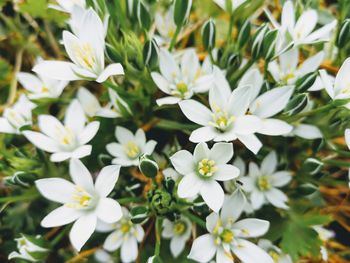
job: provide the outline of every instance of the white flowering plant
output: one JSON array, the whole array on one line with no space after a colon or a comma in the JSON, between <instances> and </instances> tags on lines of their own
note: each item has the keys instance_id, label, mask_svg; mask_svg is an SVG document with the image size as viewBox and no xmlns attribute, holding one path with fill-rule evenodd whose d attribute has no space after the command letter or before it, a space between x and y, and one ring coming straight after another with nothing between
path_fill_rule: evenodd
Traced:
<instances>
[{"instance_id":1,"label":"white flowering plant","mask_svg":"<svg viewBox=\"0 0 350 263\"><path fill-rule=\"evenodd\" d=\"M346 0L279 0L275 1L245 0L0 0L0 262L150 262L284 263L301 262L346 262L350 260L349 224L350 130L350 2Z\"/></svg>"}]
</instances>

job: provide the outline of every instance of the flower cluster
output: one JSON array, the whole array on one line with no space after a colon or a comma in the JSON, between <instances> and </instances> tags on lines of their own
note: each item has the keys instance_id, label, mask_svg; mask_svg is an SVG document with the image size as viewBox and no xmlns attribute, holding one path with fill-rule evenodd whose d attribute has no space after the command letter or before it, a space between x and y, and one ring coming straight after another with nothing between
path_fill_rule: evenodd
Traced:
<instances>
[{"instance_id":1,"label":"flower cluster","mask_svg":"<svg viewBox=\"0 0 350 263\"><path fill-rule=\"evenodd\" d=\"M6 1L0 1L0 47L7 51L0 55L0 114L0 190L1 194L0 253L10 260L37 262L76 262L85 258L92 262L143 262L292 263L300 260L342 262L350 256L343 231L350 229L348 207L350 169L350 57L350 2L345 0L331 1L291 1L233 0L157 0L94 1L77 0L35 1Z\"/></svg>"}]
</instances>

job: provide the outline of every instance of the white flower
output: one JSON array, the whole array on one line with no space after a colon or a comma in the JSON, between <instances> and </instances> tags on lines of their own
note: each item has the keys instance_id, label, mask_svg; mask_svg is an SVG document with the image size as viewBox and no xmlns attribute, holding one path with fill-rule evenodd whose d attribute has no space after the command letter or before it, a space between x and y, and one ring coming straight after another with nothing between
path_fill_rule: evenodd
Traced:
<instances>
[{"instance_id":1,"label":"white flower","mask_svg":"<svg viewBox=\"0 0 350 263\"><path fill-rule=\"evenodd\" d=\"M288 209L288 207L285 202L289 199L287 197L281 190L277 189L284 186L290 182L291 178L291 173L288 171L276 171L277 167L277 157L274 151L268 154L263 160L260 168L254 163L252 161L249 165L249 175L239 180L243 183L242 189L250 193L250 199L253 209L256 210L260 209L265 203L270 203L274 206L279 208Z\"/></svg>"},{"instance_id":2,"label":"white flower","mask_svg":"<svg viewBox=\"0 0 350 263\"><path fill-rule=\"evenodd\" d=\"M249 106L249 111L251 115L256 117L260 119L261 124L258 128L256 132L261 134L273 136L281 135L290 133L293 127L286 122L272 117L280 112L285 108L288 103L290 98L292 95L294 90L293 86L287 86L275 88L268 91L258 96L262 87L263 79L258 69L252 69L247 72L242 78L237 88L241 88L245 89L247 86L251 86L256 90L251 93L251 102Z\"/></svg>"},{"instance_id":3,"label":"white flower","mask_svg":"<svg viewBox=\"0 0 350 263\"><path fill-rule=\"evenodd\" d=\"M19 134L21 133L20 128L24 126L32 124L32 110L37 106L29 101L25 95L21 95L16 103L12 107L8 107L4 109L3 117L0 117L0 133Z\"/></svg>"},{"instance_id":4,"label":"white flower","mask_svg":"<svg viewBox=\"0 0 350 263\"><path fill-rule=\"evenodd\" d=\"M35 262L39 261L38 256L48 251L49 250L43 247L42 247L37 244L36 243L34 238L29 238L23 234L22 237L16 239L18 252L16 251L11 252L8 257L9 260L18 258L19 259L23 259L27 261L34 262Z\"/></svg>"},{"instance_id":5,"label":"white flower","mask_svg":"<svg viewBox=\"0 0 350 263\"><path fill-rule=\"evenodd\" d=\"M78 6L82 8L85 8L86 5L86 1L84 0L56 0L58 4L59 5L49 4L48 6L53 9L57 9L56 10L68 13L72 13L75 6Z\"/></svg>"},{"instance_id":6,"label":"white flower","mask_svg":"<svg viewBox=\"0 0 350 263\"><path fill-rule=\"evenodd\" d=\"M78 159L90 155L92 149L92 145L86 145L96 134L99 128L99 122L96 121L92 122L85 126L86 119L82 108L77 100L73 100L66 112L64 121L64 125L56 118L50 115L40 115L38 118L38 125L41 132L27 131L22 132L28 140L37 147L47 152L52 153L50 160L53 162L60 162L72 158L76 158Z\"/></svg>"},{"instance_id":7,"label":"white flower","mask_svg":"<svg viewBox=\"0 0 350 263\"><path fill-rule=\"evenodd\" d=\"M96 116L108 118L113 118L122 117L122 113L119 105L122 105L129 112L131 112L127 104L119 96L114 90L109 88L108 90L110 101L106 106L102 107L97 99L90 91L83 87L78 90L77 98L83 108L85 112L88 117L92 117Z\"/></svg>"},{"instance_id":8,"label":"white flower","mask_svg":"<svg viewBox=\"0 0 350 263\"><path fill-rule=\"evenodd\" d=\"M248 0L217 0L213 0L219 7L228 12L231 13ZM231 10L227 10L228 4L227 6L227 2L231 2L230 4L232 9Z\"/></svg>"},{"instance_id":9,"label":"white flower","mask_svg":"<svg viewBox=\"0 0 350 263\"><path fill-rule=\"evenodd\" d=\"M119 143L115 142L107 144L106 148L109 154L115 157L112 161L113 164L119 164L122 166L137 166L139 163L139 158L142 154L146 154L151 155L157 143L156 141L152 140L147 142L145 134L142 129L138 129L134 135L132 132L125 128L118 125L115 130L115 137Z\"/></svg>"},{"instance_id":10,"label":"white flower","mask_svg":"<svg viewBox=\"0 0 350 263\"><path fill-rule=\"evenodd\" d=\"M268 221L252 218L237 221L245 204L245 199L243 194L238 190L232 195L226 198L220 214L212 213L206 218L206 224L209 234L205 234L194 240L190 253L188 258L200 262L209 262L214 256L216 253L216 263L233 263L234 259L232 253L236 255L243 263L273 263L273 259L262 249L246 239L249 238L255 238L264 235L270 226Z\"/></svg>"},{"instance_id":11,"label":"white flower","mask_svg":"<svg viewBox=\"0 0 350 263\"><path fill-rule=\"evenodd\" d=\"M309 73L317 71L325 56L324 52L322 51L308 58L298 66L299 60L299 50L296 48L294 48L282 54L278 57L279 63L275 60L271 61L268 66L268 70L272 75L276 82L282 83L284 85L291 85L295 84L298 79L304 76ZM310 89L314 90L318 88L313 86L317 84L322 84L318 80Z\"/></svg>"},{"instance_id":12,"label":"white flower","mask_svg":"<svg viewBox=\"0 0 350 263\"><path fill-rule=\"evenodd\" d=\"M316 225L312 227L317 233L320 239L323 243L326 243L327 241L335 236L334 232L327 229L319 225ZM320 251L322 258L324 261L328 261L328 253L327 248L323 245L322 247L321 245Z\"/></svg>"},{"instance_id":13,"label":"white flower","mask_svg":"<svg viewBox=\"0 0 350 263\"><path fill-rule=\"evenodd\" d=\"M170 159L174 167L183 177L178 186L177 194L181 198L196 197L199 193L205 202L213 211L217 212L222 207L224 199L224 192L218 181L226 181L238 177L239 171L237 167L227 164L233 156L233 145L230 143L216 143L210 150L206 143L200 143L195 147L193 155L189 152L185 150L179 151L169 158Z\"/></svg>"},{"instance_id":14,"label":"white flower","mask_svg":"<svg viewBox=\"0 0 350 263\"><path fill-rule=\"evenodd\" d=\"M171 104L175 104L182 100L191 98L193 94L207 92L213 84L213 75L211 71L212 67L208 60L201 67L198 57L193 49L189 49L184 52L181 57L180 66L176 61L174 56L165 49L161 49L159 55L159 67L161 74L157 72L152 72L151 75L159 89L170 96L156 100L158 105Z\"/></svg>"},{"instance_id":15,"label":"white flower","mask_svg":"<svg viewBox=\"0 0 350 263\"><path fill-rule=\"evenodd\" d=\"M325 70L320 70L320 75L326 90L329 95L333 100L350 99L350 77L349 73L350 69L350 58L347 58L343 63L337 74L333 84L332 78L327 74Z\"/></svg>"},{"instance_id":16,"label":"white flower","mask_svg":"<svg viewBox=\"0 0 350 263\"><path fill-rule=\"evenodd\" d=\"M175 26L173 15L174 17L173 8L170 8L167 12L163 13L159 12L156 12L155 17L155 26L160 36L155 36L158 45L163 45L161 44L166 43L170 42L174 35L176 30L176 24Z\"/></svg>"},{"instance_id":17,"label":"white flower","mask_svg":"<svg viewBox=\"0 0 350 263\"><path fill-rule=\"evenodd\" d=\"M121 250L121 259L123 263L129 262L133 262L136 260L138 253L138 247L137 243L142 241L144 234L144 230L140 224L133 224L130 219L131 219L130 213L126 208L122 207L123 216L121 220L111 226L110 230L114 230L106 239L103 245L104 249L111 252L116 250L120 248Z\"/></svg>"},{"instance_id":18,"label":"white flower","mask_svg":"<svg viewBox=\"0 0 350 263\"><path fill-rule=\"evenodd\" d=\"M304 139L312 140L320 138L324 137L323 136L319 128L316 126L308 124L304 124L300 123L301 124L295 124L293 127L293 129L290 134L286 135L289 136L296 136L300 137Z\"/></svg>"},{"instance_id":19,"label":"white flower","mask_svg":"<svg viewBox=\"0 0 350 263\"><path fill-rule=\"evenodd\" d=\"M170 244L170 250L174 258L177 258L181 253L184 249L187 241L190 238L191 234L192 225L190 220L186 217L182 217L173 222L167 219L164 219L163 223L163 227L162 236L163 237L167 239L171 239Z\"/></svg>"},{"instance_id":20,"label":"white flower","mask_svg":"<svg viewBox=\"0 0 350 263\"><path fill-rule=\"evenodd\" d=\"M258 242L258 246L260 247L270 254L270 255L273 259L275 263L293 263L292 259L291 258L288 254L284 254L278 247L273 245L273 244L270 240L264 239L260 239Z\"/></svg>"},{"instance_id":21,"label":"white flower","mask_svg":"<svg viewBox=\"0 0 350 263\"><path fill-rule=\"evenodd\" d=\"M210 109L195 100L185 100L180 102L179 105L182 111L189 120L203 126L193 131L190 137L190 141L195 142L204 142L212 140L217 141L230 141L238 139L252 152L257 153L262 145L254 133L258 131L262 124L260 118L247 114L248 109L251 99L254 95L255 89L251 85L239 87L232 92L226 79L220 70L215 70L215 77L216 85L209 90L209 99Z\"/></svg>"},{"instance_id":22,"label":"white flower","mask_svg":"<svg viewBox=\"0 0 350 263\"><path fill-rule=\"evenodd\" d=\"M28 98L30 99L53 98L58 98L62 93L64 88L67 86L68 82L66 81L54 80L38 74L38 76L30 73L20 72L16 75L19 82L29 93ZM37 63L39 63L43 60L41 58L37 58Z\"/></svg>"},{"instance_id":23,"label":"white flower","mask_svg":"<svg viewBox=\"0 0 350 263\"><path fill-rule=\"evenodd\" d=\"M316 10L308 10L302 13L296 22L295 16L295 12L292 1L286 1L283 7L281 18L281 25L275 24L276 27L280 29L281 34L288 39L289 37L293 42L294 46L305 44L310 44L323 41L328 41L332 30L335 29L337 22L335 20L318 29L314 31L318 21L318 16Z\"/></svg>"},{"instance_id":24,"label":"white flower","mask_svg":"<svg viewBox=\"0 0 350 263\"><path fill-rule=\"evenodd\" d=\"M102 249L98 249L95 253L94 256L95 260L100 263L114 263L114 261L112 257L109 253Z\"/></svg>"},{"instance_id":25,"label":"white flower","mask_svg":"<svg viewBox=\"0 0 350 263\"><path fill-rule=\"evenodd\" d=\"M123 68L120 63L109 64L105 69L105 59L104 55L105 43L105 32L104 25L95 11L91 8L84 11L84 15L81 23L79 23L76 35L73 34L68 31L63 31L63 42L67 53L69 57L73 62L57 61L44 61L33 68L33 71L41 75L60 80L68 80L91 79L95 80L100 83L104 81L113 75L123 75L124 73Z\"/></svg>"},{"instance_id":26,"label":"white flower","mask_svg":"<svg viewBox=\"0 0 350 263\"><path fill-rule=\"evenodd\" d=\"M112 199L107 197L113 189L118 179L120 167L119 165L112 165L104 167L100 172L94 184L91 174L83 164L82 162L76 159L72 159L69 166L70 174L74 184L62 178L50 178L37 180L35 183L40 193L46 198L63 205L54 210L41 221L41 226L46 227L55 227L69 224L75 221L69 235L71 242L75 249L80 250L82 246L86 243L95 230L98 219L106 223L113 223L119 220L122 216L122 211L118 202Z\"/></svg>"}]
</instances>

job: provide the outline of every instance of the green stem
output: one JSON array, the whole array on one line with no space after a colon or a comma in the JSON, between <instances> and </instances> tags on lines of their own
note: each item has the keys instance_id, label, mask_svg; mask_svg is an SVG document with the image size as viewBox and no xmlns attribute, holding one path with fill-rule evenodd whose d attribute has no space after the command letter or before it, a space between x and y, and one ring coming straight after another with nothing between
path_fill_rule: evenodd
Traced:
<instances>
[{"instance_id":1,"label":"green stem","mask_svg":"<svg viewBox=\"0 0 350 263\"><path fill-rule=\"evenodd\" d=\"M70 225L67 225L64 229L60 231L60 232L51 242L51 246L53 247L57 245L68 232L70 229Z\"/></svg>"},{"instance_id":2,"label":"green stem","mask_svg":"<svg viewBox=\"0 0 350 263\"><path fill-rule=\"evenodd\" d=\"M169 51L172 51L173 47L174 48L177 41L178 34L180 33L181 29L180 25L179 27L178 25L174 34L169 47Z\"/></svg>"},{"instance_id":3,"label":"green stem","mask_svg":"<svg viewBox=\"0 0 350 263\"><path fill-rule=\"evenodd\" d=\"M185 211L181 211L183 215L187 217L193 222L197 224L203 228L205 229L206 227L206 223L200 218L196 215L192 213L187 210L183 210Z\"/></svg>"},{"instance_id":4,"label":"green stem","mask_svg":"<svg viewBox=\"0 0 350 263\"><path fill-rule=\"evenodd\" d=\"M232 15L230 15L230 19L229 24L227 35L227 45L231 43L233 24L234 24L234 20Z\"/></svg>"},{"instance_id":5,"label":"green stem","mask_svg":"<svg viewBox=\"0 0 350 263\"><path fill-rule=\"evenodd\" d=\"M139 203L144 201L144 199L140 197L125 197L127 198L123 198L117 199L117 202L122 205L130 203Z\"/></svg>"},{"instance_id":6,"label":"green stem","mask_svg":"<svg viewBox=\"0 0 350 263\"><path fill-rule=\"evenodd\" d=\"M310 111L300 113L290 117L290 118L286 119L290 122L293 122L298 120L304 117L306 117L318 113L330 110L331 109L336 106L332 103L323 106Z\"/></svg>"},{"instance_id":7,"label":"green stem","mask_svg":"<svg viewBox=\"0 0 350 263\"><path fill-rule=\"evenodd\" d=\"M350 162L346 161L338 160L322 160L323 163L336 166L341 167L350 167Z\"/></svg>"},{"instance_id":8,"label":"green stem","mask_svg":"<svg viewBox=\"0 0 350 263\"><path fill-rule=\"evenodd\" d=\"M0 203L4 203L9 202L9 203L21 201L30 201L37 198L39 195L39 193L35 192L37 193L26 194L28 195L15 196L1 197L0 199Z\"/></svg>"},{"instance_id":9,"label":"green stem","mask_svg":"<svg viewBox=\"0 0 350 263\"><path fill-rule=\"evenodd\" d=\"M162 224L162 219L160 218L158 218L156 219L155 228L156 243L155 250L155 255L158 256L160 255L161 236Z\"/></svg>"}]
</instances>

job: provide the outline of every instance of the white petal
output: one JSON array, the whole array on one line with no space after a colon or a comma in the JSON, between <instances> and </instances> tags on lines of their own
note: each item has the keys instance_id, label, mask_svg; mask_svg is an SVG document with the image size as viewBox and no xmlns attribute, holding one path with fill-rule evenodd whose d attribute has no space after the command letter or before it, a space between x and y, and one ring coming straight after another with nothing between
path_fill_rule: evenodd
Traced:
<instances>
[{"instance_id":1,"label":"white petal","mask_svg":"<svg viewBox=\"0 0 350 263\"><path fill-rule=\"evenodd\" d=\"M267 135L274 136L282 135L290 133L293 129L293 126L284 121L276 119L271 118L269 119L263 119L261 122L262 126L260 128L257 132L261 134Z\"/></svg>"},{"instance_id":2,"label":"white petal","mask_svg":"<svg viewBox=\"0 0 350 263\"><path fill-rule=\"evenodd\" d=\"M38 125L40 129L44 134L48 136L52 139L55 140L60 133L64 128L64 127L60 121L54 117L50 115L42 115L38 116Z\"/></svg>"},{"instance_id":3,"label":"white petal","mask_svg":"<svg viewBox=\"0 0 350 263\"><path fill-rule=\"evenodd\" d=\"M247 218L249 219L244 219L237 222L231 227L244 230L238 235L241 237L250 237L248 238L254 237L258 237L264 235L268 230L270 225L269 221L252 218Z\"/></svg>"},{"instance_id":4,"label":"white petal","mask_svg":"<svg viewBox=\"0 0 350 263\"><path fill-rule=\"evenodd\" d=\"M85 145L81 146L74 150L72 154L72 158L79 159L90 155L92 150L92 146L90 145Z\"/></svg>"},{"instance_id":5,"label":"white petal","mask_svg":"<svg viewBox=\"0 0 350 263\"><path fill-rule=\"evenodd\" d=\"M197 73L200 68L199 61L198 57L194 49L187 49L182 56L181 61L181 74L189 79L194 79Z\"/></svg>"},{"instance_id":6,"label":"white petal","mask_svg":"<svg viewBox=\"0 0 350 263\"><path fill-rule=\"evenodd\" d=\"M275 115L284 109L288 102L294 90L294 86L284 86L286 87L275 88L266 92L262 95L257 98L252 104L250 108L253 114L258 116L261 118L268 118Z\"/></svg>"},{"instance_id":7,"label":"white petal","mask_svg":"<svg viewBox=\"0 0 350 263\"><path fill-rule=\"evenodd\" d=\"M235 254L242 262L247 263L258 263L256 262L263 263L272 263L274 262L270 255L261 248L254 244L249 241L247 241L243 239L239 239L238 241L238 245L233 247L232 248L232 249Z\"/></svg>"},{"instance_id":8,"label":"white petal","mask_svg":"<svg viewBox=\"0 0 350 263\"><path fill-rule=\"evenodd\" d=\"M263 78L261 74L258 69L254 68L252 69L247 71L241 79L238 85L238 87L247 86L252 86L253 90L252 88L251 100L255 99L260 92L263 82Z\"/></svg>"},{"instance_id":9,"label":"white petal","mask_svg":"<svg viewBox=\"0 0 350 263\"><path fill-rule=\"evenodd\" d=\"M108 235L108 236L105 241L103 245L103 248L106 250L111 252L117 250L122 245L123 241L123 235L121 231L115 231Z\"/></svg>"},{"instance_id":10,"label":"white petal","mask_svg":"<svg viewBox=\"0 0 350 263\"><path fill-rule=\"evenodd\" d=\"M207 126L209 127L202 127L197 129L193 131L192 132L189 139L190 141L195 143L206 142L211 140L215 138L217 135L215 128L211 127Z\"/></svg>"},{"instance_id":11,"label":"white petal","mask_svg":"<svg viewBox=\"0 0 350 263\"><path fill-rule=\"evenodd\" d=\"M147 155L151 155L153 152L157 144L157 142L153 140L151 140L147 142L144 148L144 153L149 154Z\"/></svg>"},{"instance_id":12,"label":"white petal","mask_svg":"<svg viewBox=\"0 0 350 263\"><path fill-rule=\"evenodd\" d=\"M286 209L288 209L288 207L285 203L288 199L286 195L281 191L276 188L272 188L267 192L266 193L266 197L269 202L276 207Z\"/></svg>"},{"instance_id":13,"label":"white petal","mask_svg":"<svg viewBox=\"0 0 350 263\"><path fill-rule=\"evenodd\" d=\"M57 143L53 140L46 136L40 133L31 131L23 131L24 136L33 144L37 147L43 150L51 153L54 152L59 151L59 149Z\"/></svg>"},{"instance_id":14,"label":"white petal","mask_svg":"<svg viewBox=\"0 0 350 263\"><path fill-rule=\"evenodd\" d=\"M172 164L176 170L178 172L183 175L186 175L192 172L194 168L195 163L194 165L193 157L191 153L185 150L180 150L170 157Z\"/></svg>"},{"instance_id":15,"label":"white petal","mask_svg":"<svg viewBox=\"0 0 350 263\"><path fill-rule=\"evenodd\" d=\"M96 213L98 218L103 221L107 223L113 223L118 221L122 216L122 212L121 207L118 202L110 198L101 198L97 207Z\"/></svg>"},{"instance_id":16,"label":"white petal","mask_svg":"<svg viewBox=\"0 0 350 263\"><path fill-rule=\"evenodd\" d=\"M262 146L262 144L258 138L253 134L245 135L240 135L242 134L238 135L238 139L251 151L256 155Z\"/></svg>"},{"instance_id":17,"label":"white petal","mask_svg":"<svg viewBox=\"0 0 350 263\"><path fill-rule=\"evenodd\" d=\"M228 107L229 113L237 117L237 116L241 116L245 114L248 109L252 96L254 90L252 86L242 86L240 87L235 89L232 93L229 99Z\"/></svg>"},{"instance_id":18,"label":"white petal","mask_svg":"<svg viewBox=\"0 0 350 263\"><path fill-rule=\"evenodd\" d=\"M44 61L39 64L35 66L32 70L38 74L54 79L60 80L64 80L69 81L83 79L74 73L77 68L75 64L69 62L59 61Z\"/></svg>"},{"instance_id":19,"label":"white petal","mask_svg":"<svg viewBox=\"0 0 350 263\"><path fill-rule=\"evenodd\" d=\"M184 198L195 197L200 191L202 187L203 183L201 179L195 174L193 173L191 173L183 177L178 186L178 192L177 190L178 195L180 198Z\"/></svg>"},{"instance_id":20,"label":"white petal","mask_svg":"<svg viewBox=\"0 0 350 263\"><path fill-rule=\"evenodd\" d=\"M110 193L114 188L117 181L119 177L120 167L119 165L108 165L110 166L105 166L100 172L96 180L95 185L96 192L98 192L101 197L105 197L109 195Z\"/></svg>"},{"instance_id":21,"label":"white petal","mask_svg":"<svg viewBox=\"0 0 350 263\"><path fill-rule=\"evenodd\" d=\"M211 148L210 152L209 159L214 160L216 164L225 164L229 162L232 158L234 153L233 148L233 144L231 143L215 143L213 147Z\"/></svg>"},{"instance_id":22,"label":"white petal","mask_svg":"<svg viewBox=\"0 0 350 263\"><path fill-rule=\"evenodd\" d=\"M276 170L277 166L277 156L275 151L271 151L263 160L261 164L261 173L265 175L270 175Z\"/></svg>"},{"instance_id":23,"label":"white petal","mask_svg":"<svg viewBox=\"0 0 350 263\"><path fill-rule=\"evenodd\" d=\"M261 119L256 116L252 115L242 115L244 116L239 116L235 121L234 125L234 129L235 133L240 134L246 135L251 134L259 130L262 125L262 123Z\"/></svg>"},{"instance_id":24,"label":"white petal","mask_svg":"<svg viewBox=\"0 0 350 263\"><path fill-rule=\"evenodd\" d=\"M187 118L193 122L205 126L209 125L208 124L211 120L211 114L212 114L210 110L202 104L194 100L185 100L178 103L182 111Z\"/></svg>"},{"instance_id":25,"label":"white petal","mask_svg":"<svg viewBox=\"0 0 350 263\"><path fill-rule=\"evenodd\" d=\"M6 133L13 134L17 133L17 131L7 120L7 119L0 117L0 133Z\"/></svg>"},{"instance_id":26,"label":"white petal","mask_svg":"<svg viewBox=\"0 0 350 263\"><path fill-rule=\"evenodd\" d=\"M162 98L156 100L156 102L158 106L167 105L171 105L176 104L181 101L181 98L177 97L169 96Z\"/></svg>"},{"instance_id":27,"label":"white petal","mask_svg":"<svg viewBox=\"0 0 350 263\"><path fill-rule=\"evenodd\" d=\"M86 120L84 111L78 100L74 99L67 108L64 121L65 125L66 126L70 128L74 131L76 135L78 135L83 132Z\"/></svg>"},{"instance_id":28,"label":"white petal","mask_svg":"<svg viewBox=\"0 0 350 263\"><path fill-rule=\"evenodd\" d=\"M60 226L64 225L69 224L78 219L83 213L79 210L71 208L69 208L65 206L60 206L62 207L57 208L49 213L41 222L41 226L47 228Z\"/></svg>"},{"instance_id":29,"label":"white petal","mask_svg":"<svg viewBox=\"0 0 350 263\"><path fill-rule=\"evenodd\" d=\"M293 28L294 28L295 22L295 16L294 12L293 3L292 1L286 1L283 6L281 18L281 26L286 29Z\"/></svg>"},{"instance_id":30,"label":"white petal","mask_svg":"<svg viewBox=\"0 0 350 263\"><path fill-rule=\"evenodd\" d=\"M57 152L52 154L51 153L50 160L52 162L61 162L69 159L72 158L72 153L70 152Z\"/></svg>"},{"instance_id":31,"label":"white petal","mask_svg":"<svg viewBox=\"0 0 350 263\"><path fill-rule=\"evenodd\" d=\"M107 152L113 156L118 157L126 157L125 150L124 152L124 148L121 144L117 143L113 142L115 143L110 143L106 145L106 148Z\"/></svg>"},{"instance_id":32,"label":"white petal","mask_svg":"<svg viewBox=\"0 0 350 263\"><path fill-rule=\"evenodd\" d=\"M336 94L332 83L331 78L327 73L325 69L319 71L319 72L322 83L326 91L331 98L334 99ZM350 63L350 60L349 61Z\"/></svg>"},{"instance_id":33,"label":"white petal","mask_svg":"<svg viewBox=\"0 0 350 263\"><path fill-rule=\"evenodd\" d=\"M204 181L200 190L200 193L203 199L210 209L211 208L214 212L218 212L222 206L224 201L224 192L222 188L218 182L214 181Z\"/></svg>"},{"instance_id":34,"label":"white petal","mask_svg":"<svg viewBox=\"0 0 350 263\"><path fill-rule=\"evenodd\" d=\"M166 50L165 49L161 49L159 55L159 68L161 72L161 73L168 81L173 79L174 78L179 76L180 74L179 68L175 60L171 54Z\"/></svg>"},{"instance_id":35,"label":"white petal","mask_svg":"<svg viewBox=\"0 0 350 263\"><path fill-rule=\"evenodd\" d=\"M293 48L284 53L279 56L280 66L279 72L282 71L285 75L287 72L291 72L296 71L299 60L299 52L297 48Z\"/></svg>"},{"instance_id":36,"label":"white petal","mask_svg":"<svg viewBox=\"0 0 350 263\"><path fill-rule=\"evenodd\" d=\"M290 182L292 178L291 172L285 171L279 171L270 176L272 185L275 187L280 187L284 186Z\"/></svg>"},{"instance_id":37,"label":"white petal","mask_svg":"<svg viewBox=\"0 0 350 263\"><path fill-rule=\"evenodd\" d=\"M257 210L261 208L265 202L265 198L263 193L257 190L256 190L252 192L250 198L251 203L254 210Z\"/></svg>"},{"instance_id":38,"label":"white petal","mask_svg":"<svg viewBox=\"0 0 350 263\"><path fill-rule=\"evenodd\" d=\"M345 137L346 143L349 149L350 149L350 129L346 129L345 132Z\"/></svg>"},{"instance_id":39,"label":"white petal","mask_svg":"<svg viewBox=\"0 0 350 263\"><path fill-rule=\"evenodd\" d=\"M235 192L225 198L223 206L220 215L221 218L224 223L233 222L235 222L240 216L246 204L246 198L240 189L236 189ZM232 209L233 206L236 209Z\"/></svg>"},{"instance_id":40,"label":"white petal","mask_svg":"<svg viewBox=\"0 0 350 263\"><path fill-rule=\"evenodd\" d=\"M218 170L216 171L214 176L213 179L220 181L226 181L231 180L238 177L240 172L238 168L232 165L227 164L224 164L217 166Z\"/></svg>"},{"instance_id":41,"label":"white petal","mask_svg":"<svg viewBox=\"0 0 350 263\"><path fill-rule=\"evenodd\" d=\"M317 13L315 10L309 10L302 13L297 22L294 29L294 37L298 40L303 39L309 35L313 30L315 27L317 23L318 18Z\"/></svg>"},{"instance_id":42,"label":"white petal","mask_svg":"<svg viewBox=\"0 0 350 263\"><path fill-rule=\"evenodd\" d=\"M192 247L190 253L187 258L189 258L202 263L209 262L214 256L216 252L216 245L215 245L213 237L209 234L205 234L197 238L193 241Z\"/></svg>"},{"instance_id":43,"label":"white petal","mask_svg":"<svg viewBox=\"0 0 350 263\"><path fill-rule=\"evenodd\" d=\"M137 241L136 238L132 237L127 238L129 239L124 240L124 241L121 247L121 258L123 262L133 262L136 260L138 253Z\"/></svg>"},{"instance_id":44,"label":"white petal","mask_svg":"<svg viewBox=\"0 0 350 263\"><path fill-rule=\"evenodd\" d=\"M87 89L83 87L82 87L78 90L77 94L77 98L83 108L85 112L89 117L93 117L101 108L101 106L97 98Z\"/></svg>"},{"instance_id":45,"label":"white petal","mask_svg":"<svg viewBox=\"0 0 350 263\"><path fill-rule=\"evenodd\" d=\"M300 76L303 76L311 72L317 71L325 56L325 52L324 51L320 51L322 52L319 52L313 56L310 57L303 62L298 71L299 71Z\"/></svg>"},{"instance_id":46,"label":"white petal","mask_svg":"<svg viewBox=\"0 0 350 263\"><path fill-rule=\"evenodd\" d=\"M90 123L83 129L83 130L79 135L78 133L79 138L79 142L82 144L85 144L89 142L96 134L99 128L100 124L98 121L94 121Z\"/></svg>"},{"instance_id":47,"label":"white petal","mask_svg":"<svg viewBox=\"0 0 350 263\"><path fill-rule=\"evenodd\" d=\"M226 251L221 247L219 247L216 254L216 262L219 263L233 263L234 261L234 259L230 251Z\"/></svg>"},{"instance_id":48,"label":"white petal","mask_svg":"<svg viewBox=\"0 0 350 263\"><path fill-rule=\"evenodd\" d=\"M41 80L36 76L32 74L23 72L19 72L17 75L17 78L21 85L26 89L31 92L35 92L34 93L38 92L43 88L43 84Z\"/></svg>"},{"instance_id":49,"label":"white petal","mask_svg":"<svg viewBox=\"0 0 350 263\"><path fill-rule=\"evenodd\" d=\"M120 126L117 126L115 131L115 135L118 141L122 144L124 144L128 142L133 142L135 140L133 135L132 132L125 128Z\"/></svg>"},{"instance_id":50,"label":"white petal","mask_svg":"<svg viewBox=\"0 0 350 263\"><path fill-rule=\"evenodd\" d=\"M169 87L169 83L167 79L166 79L161 75L157 72L152 72L151 75L152 78L155 83L160 90L167 94L170 94L171 91Z\"/></svg>"},{"instance_id":51,"label":"white petal","mask_svg":"<svg viewBox=\"0 0 350 263\"><path fill-rule=\"evenodd\" d=\"M293 131L294 134L305 139L310 139L310 140L324 137L319 129L319 128L313 125L303 124L301 124L297 126Z\"/></svg>"},{"instance_id":52,"label":"white petal","mask_svg":"<svg viewBox=\"0 0 350 263\"><path fill-rule=\"evenodd\" d=\"M220 219L219 214L218 214L214 212L213 212L207 216L206 219L206 227L210 234L211 233L212 233L217 225Z\"/></svg>"},{"instance_id":53,"label":"white petal","mask_svg":"<svg viewBox=\"0 0 350 263\"><path fill-rule=\"evenodd\" d=\"M307 37L305 38L304 43L311 43L319 41L328 41L330 37L331 33L331 31L335 29L338 21L334 20L333 21L325 25L312 33Z\"/></svg>"},{"instance_id":54,"label":"white petal","mask_svg":"<svg viewBox=\"0 0 350 263\"><path fill-rule=\"evenodd\" d=\"M74 223L69 235L71 243L76 250L80 251L82 247L87 241L91 236L95 230L97 221L96 215L93 213L89 214L87 214L81 217Z\"/></svg>"},{"instance_id":55,"label":"white petal","mask_svg":"<svg viewBox=\"0 0 350 263\"><path fill-rule=\"evenodd\" d=\"M210 154L210 151L207 144L205 143L201 143L197 144L194 150L193 157L195 158L193 158L195 165L200 161L204 159L209 158Z\"/></svg>"},{"instance_id":56,"label":"white petal","mask_svg":"<svg viewBox=\"0 0 350 263\"><path fill-rule=\"evenodd\" d=\"M172 254L175 258L179 256L183 250L185 246L186 242L187 241L182 238L177 236L175 236L171 239L170 244L170 249Z\"/></svg>"},{"instance_id":57,"label":"white petal","mask_svg":"<svg viewBox=\"0 0 350 263\"><path fill-rule=\"evenodd\" d=\"M108 79L110 76L119 75L124 75L124 71L123 66L119 63L115 63L107 66L98 77L96 80L96 82L101 83Z\"/></svg>"},{"instance_id":58,"label":"white petal","mask_svg":"<svg viewBox=\"0 0 350 263\"><path fill-rule=\"evenodd\" d=\"M70 182L64 179L60 178L47 178L45 179L40 179L35 181L36 186L41 194L46 198L52 201L60 203L67 203L71 201L71 198L75 191L74 188L75 186Z\"/></svg>"},{"instance_id":59,"label":"white petal","mask_svg":"<svg viewBox=\"0 0 350 263\"><path fill-rule=\"evenodd\" d=\"M94 193L94 188L93 181L92 177L90 173L83 163L80 160L76 159L72 159L70 160L69 169L70 175L73 181L76 185L81 187L85 190L91 193Z\"/></svg>"}]
</instances>

